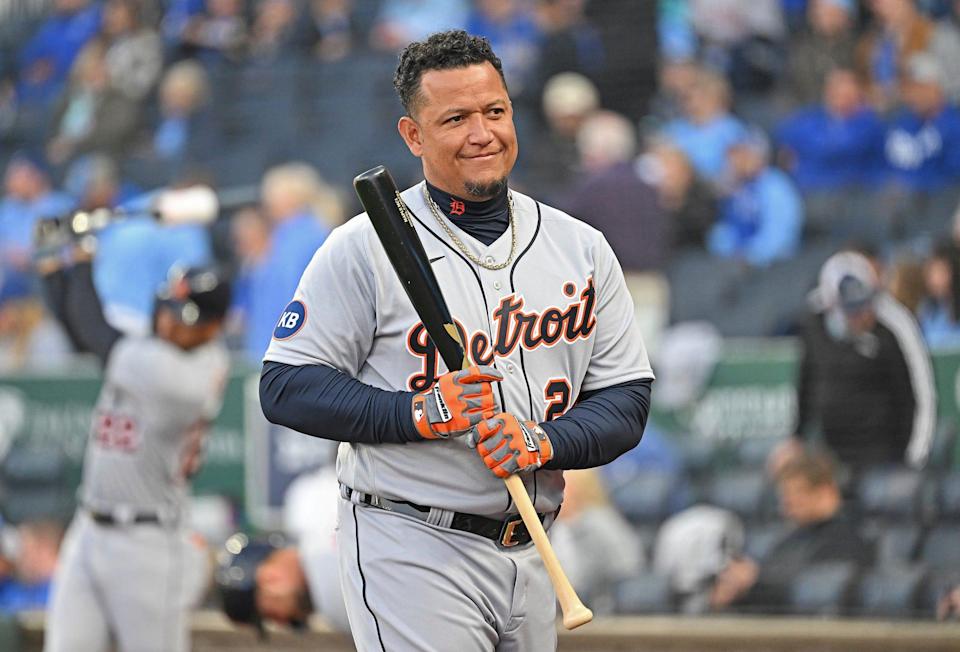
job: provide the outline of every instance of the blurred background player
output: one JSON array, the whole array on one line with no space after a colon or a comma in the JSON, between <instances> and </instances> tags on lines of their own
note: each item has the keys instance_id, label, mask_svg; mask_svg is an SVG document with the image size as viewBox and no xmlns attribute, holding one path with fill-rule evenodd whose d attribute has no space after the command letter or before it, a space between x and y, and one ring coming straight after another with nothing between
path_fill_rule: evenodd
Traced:
<instances>
[{"instance_id":1,"label":"blurred background player","mask_svg":"<svg viewBox=\"0 0 960 652\"><path fill-rule=\"evenodd\" d=\"M211 268L196 268L174 273L156 298L152 334L140 337L124 336L106 322L93 282L92 263L95 240L88 234L63 250L42 242L37 264L51 309L77 342L96 356L104 367L104 382L91 425L84 466L79 508L69 530L54 582L45 640L46 651L107 650L112 639L120 650L165 652L189 649L188 614L204 591L209 575L204 545L192 540L186 526L186 506L190 481L201 465L204 439L209 425L219 411L228 368L227 354L219 336L230 299L230 286Z\"/></svg>"}]
</instances>

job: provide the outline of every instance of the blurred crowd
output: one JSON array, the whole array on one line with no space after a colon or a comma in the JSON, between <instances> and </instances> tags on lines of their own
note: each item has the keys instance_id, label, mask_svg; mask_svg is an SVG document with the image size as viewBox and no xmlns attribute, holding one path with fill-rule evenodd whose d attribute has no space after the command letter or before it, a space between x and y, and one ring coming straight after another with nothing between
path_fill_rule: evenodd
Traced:
<instances>
[{"instance_id":1,"label":"blurred crowd","mask_svg":"<svg viewBox=\"0 0 960 652\"><path fill-rule=\"evenodd\" d=\"M59 368L73 360L73 346L46 313L32 266L34 225L43 219L104 206L128 214L101 232L95 282L111 324L129 333L149 330L155 290L175 264L222 263L235 279L236 296L228 330L232 348L255 368L308 260L330 231L359 209L349 181L364 169L387 163L401 186L419 179L418 165L393 130L400 111L390 81L399 47L439 29L458 27L488 37L503 60L523 149L511 184L603 230L630 278L652 278L668 289L666 300L638 308L663 311L665 323L707 322L714 337L797 335L812 349L808 320L822 312L822 332L861 348L891 346L912 404L896 441L851 475L847 448L826 439L838 466L797 439L788 451L736 451L736 472L713 466L724 454L696 456L652 423L639 449L602 472L575 473L555 536L576 584L599 612L688 611L768 608L813 613L840 613L855 601L859 613L899 616L933 612L951 576L936 569L960 570L960 480L945 467L921 473L935 446L933 412L927 351L960 343L960 4L946 0L327 0L48 0L0 8L0 160L5 178L0 204L0 373ZM160 224L143 211L158 191L201 184L217 189L223 210L213 225ZM839 250L855 251L870 263L870 274L848 273L863 287L837 284L839 311L811 304L810 289L825 289L822 265ZM831 411L823 399L839 386L840 397L880 368L866 367L845 386L832 375L822 348L814 410ZM29 598L27 589L7 594L4 566L0 565L0 610ZM10 539L22 541L57 538L45 522ZM863 317L864 294L897 304ZM903 404L885 385L858 398ZM43 570L45 558L24 562L24 578ZM778 488L783 514L770 504Z\"/></svg>"}]
</instances>

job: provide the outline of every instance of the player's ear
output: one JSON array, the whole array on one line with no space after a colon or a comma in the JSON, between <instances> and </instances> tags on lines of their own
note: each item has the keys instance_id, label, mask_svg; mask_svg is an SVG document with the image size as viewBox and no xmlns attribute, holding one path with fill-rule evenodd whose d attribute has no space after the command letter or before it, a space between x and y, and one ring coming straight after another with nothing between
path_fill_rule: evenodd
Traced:
<instances>
[{"instance_id":1,"label":"player's ear","mask_svg":"<svg viewBox=\"0 0 960 652\"><path fill-rule=\"evenodd\" d=\"M397 127L400 134L409 149L414 156L420 157L422 153L422 133L420 127L409 115L405 115L399 119Z\"/></svg>"}]
</instances>

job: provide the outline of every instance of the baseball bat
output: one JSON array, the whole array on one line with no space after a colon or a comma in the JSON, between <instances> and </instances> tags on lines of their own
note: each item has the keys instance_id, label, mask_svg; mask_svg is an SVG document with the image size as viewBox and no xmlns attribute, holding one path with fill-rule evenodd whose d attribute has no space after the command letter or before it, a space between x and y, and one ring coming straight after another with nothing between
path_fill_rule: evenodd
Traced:
<instances>
[{"instance_id":1,"label":"baseball bat","mask_svg":"<svg viewBox=\"0 0 960 652\"><path fill-rule=\"evenodd\" d=\"M384 166L378 166L355 177L354 188L409 298L448 369L460 369L469 366L466 352L421 242L406 210L402 208L402 200L390 173ZM560 564L521 479L515 474L505 479L505 484L540 555L555 590L562 612L562 622L567 629L573 629L592 620L593 614L580 600Z\"/></svg>"}]
</instances>

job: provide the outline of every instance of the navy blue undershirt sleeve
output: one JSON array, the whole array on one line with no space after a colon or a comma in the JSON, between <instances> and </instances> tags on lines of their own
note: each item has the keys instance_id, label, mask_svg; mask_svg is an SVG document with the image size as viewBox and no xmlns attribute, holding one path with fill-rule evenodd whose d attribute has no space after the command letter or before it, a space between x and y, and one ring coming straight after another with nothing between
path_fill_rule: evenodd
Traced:
<instances>
[{"instance_id":1,"label":"navy blue undershirt sleeve","mask_svg":"<svg viewBox=\"0 0 960 652\"><path fill-rule=\"evenodd\" d=\"M45 277L44 282L48 304L53 314L63 325L75 347L82 352L90 351L99 358L102 364L106 366L109 355L122 334L106 321L100 300L93 283L92 266L89 262L83 262Z\"/></svg>"},{"instance_id":2,"label":"navy blue undershirt sleeve","mask_svg":"<svg viewBox=\"0 0 960 652\"><path fill-rule=\"evenodd\" d=\"M652 379L640 379L581 394L578 403L559 418L540 424L546 432L554 449L554 456L543 468L552 470L590 468L606 464L633 448L640 442L649 413Z\"/></svg>"},{"instance_id":3,"label":"navy blue undershirt sleeve","mask_svg":"<svg viewBox=\"0 0 960 652\"><path fill-rule=\"evenodd\" d=\"M265 416L270 421L316 437L345 442L373 444L404 443L422 440L414 424L411 414L413 392L394 392L373 387L353 378L341 371L325 365L296 366L267 360L263 366L259 385L261 405Z\"/></svg>"}]
</instances>

